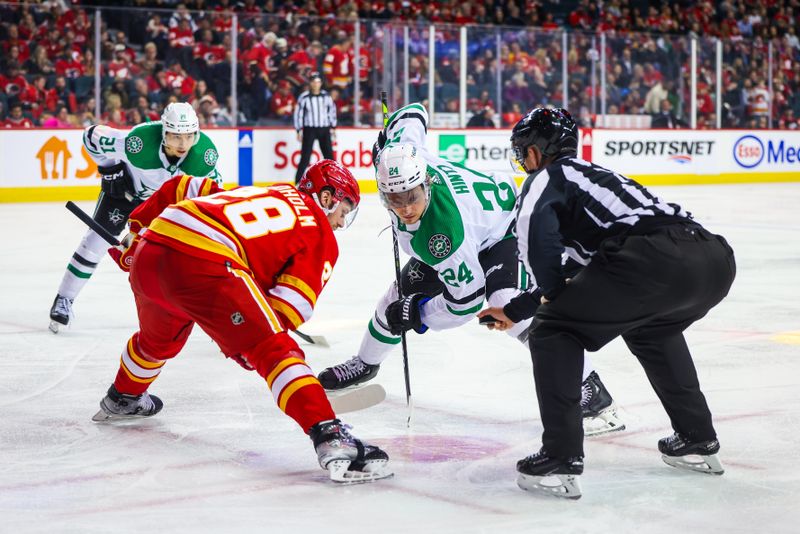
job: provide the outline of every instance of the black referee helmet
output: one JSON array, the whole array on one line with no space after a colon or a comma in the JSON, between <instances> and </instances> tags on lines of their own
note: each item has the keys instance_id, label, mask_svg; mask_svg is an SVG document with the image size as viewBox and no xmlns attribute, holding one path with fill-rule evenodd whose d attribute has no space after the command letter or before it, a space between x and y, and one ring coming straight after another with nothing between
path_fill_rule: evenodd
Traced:
<instances>
[{"instance_id":1,"label":"black referee helmet","mask_svg":"<svg viewBox=\"0 0 800 534\"><path fill-rule=\"evenodd\" d=\"M578 128L570 113L562 108L551 109L543 108L536 108L531 111L518 122L512 130L511 141L514 158L520 163L524 162L529 146L536 146L545 158L549 158L561 156L576 156L578 143Z\"/></svg>"}]
</instances>

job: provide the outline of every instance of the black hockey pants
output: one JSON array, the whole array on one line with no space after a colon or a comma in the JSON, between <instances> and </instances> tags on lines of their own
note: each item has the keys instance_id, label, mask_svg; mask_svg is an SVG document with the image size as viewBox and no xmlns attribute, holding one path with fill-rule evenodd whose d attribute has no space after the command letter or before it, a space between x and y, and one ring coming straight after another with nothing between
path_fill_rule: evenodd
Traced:
<instances>
[{"instance_id":1,"label":"black hockey pants","mask_svg":"<svg viewBox=\"0 0 800 534\"><path fill-rule=\"evenodd\" d=\"M583 436L580 397L584 350L596 351L618 336L622 336L632 353L637 357L669 417L674 430L693 440L708 440L716 437L709 408L701 391L693 362L683 335L685 329L703 316L726 296L735 276L735 262L732 250L721 236L713 235L695 223L687 222L658 228L643 235L624 235L605 240L589 265L580 272L554 301L538 308L529 340L540 412L544 429L542 439L544 449L553 457L583 456Z\"/></svg>"}]
</instances>

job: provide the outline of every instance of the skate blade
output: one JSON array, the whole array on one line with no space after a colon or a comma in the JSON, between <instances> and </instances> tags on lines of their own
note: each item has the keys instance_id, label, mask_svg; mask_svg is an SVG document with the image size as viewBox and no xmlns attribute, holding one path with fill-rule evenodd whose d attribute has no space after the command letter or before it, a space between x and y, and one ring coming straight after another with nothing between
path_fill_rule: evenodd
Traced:
<instances>
[{"instance_id":1,"label":"skate blade","mask_svg":"<svg viewBox=\"0 0 800 534\"><path fill-rule=\"evenodd\" d=\"M578 475L573 475L557 474L546 476L541 476L527 475L523 473L519 473L517 480L517 484L522 490L542 493L556 497L574 500L580 499L582 495Z\"/></svg>"},{"instance_id":2,"label":"skate blade","mask_svg":"<svg viewBox=\"0 0 800 534\"><path fill-rule=\"evenodd\" d=\"M362 387L351 389L350 388L331 391L326 391L333 411L337 414L346 413L365 409L376 405L382 402L386 397L386 390L379 384L372 384Z\"/></svg>"},{"instance_id":3,"label":"skate blade","mask_svg":"<svg viewBox=\"0 0 800 534\"><path fill-rule=\"evenodd\" d=\"M133 415L115 414L110 414L101 409L92 417L92 421L100 423L106 422L110 422L129 421L151 417L156 414L148 415L141 415L137 414Z\"/></svg>"},{"instance_id":4,"label":"skate blade","mask_svg":"<svg viewBox=\"0 0 800 534\"><path fill-rule=\"evenodd\" d=\"M598 414L597 416L583 418L584 436L589 437L597 436L613 432L623 431L626 428L624 423L619 416L616 405L612 403L612 405Z\"/></svg>"},{"instance_id":5,"label":"skate blade","mask_svg":"<svg viewBox=\"0 0 800 534\"><path fill-rule=\"evenodd\" d=\"M355 484L366 483L391 477L395 474L387 468L388 460L372 460L365 463L361 469L351 469L352 465L351 461L347 460L335 460L326 465L329 472L330 479L334 482L341 484Z\"/></svg>"},{"instance_id":6,"label":"skate blade","mask_svg":"<svg viewBox=\"0 0 800 534\"><path fill-rule=\"evenodd\" d=\"M668 465L681 469L708 474L721 475L724 473L724 469L719 459L716 454L704 456L702 455L689 455L678 457L667 456L662 454L662 460Z\"/></svg>"},{"instance_id":7,"label":"skate blade","mask_svg":"<svg viewBox=\"0 0 800 534\"><path fill-rule=\"evenodd\" d=\"M49 329L52 333L57 334L58 334L61 324L55 321L51 320L49 324Z\"/></svg>"}]
</instances>

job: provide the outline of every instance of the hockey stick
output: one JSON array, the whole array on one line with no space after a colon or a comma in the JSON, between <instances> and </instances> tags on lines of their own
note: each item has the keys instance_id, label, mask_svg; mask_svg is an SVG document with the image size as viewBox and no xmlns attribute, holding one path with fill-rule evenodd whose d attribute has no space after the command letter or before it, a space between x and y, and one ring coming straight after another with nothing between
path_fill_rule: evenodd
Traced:
<instances>
[{"instance_id":1,"label":"hockey stick","mask_svg":"<svg viewBox=\"0 0 800 534\"><path fill-rule=\"evenodd\" d=\"M98 223L90 216L81 209L72 201L67 201L66 208L81 220L85 224L91 228L100 237L112 246L116 247L120 246L120 241Z\"/></svg>"},{"instance_id":2,"label":"hockey stick","mask_svg":"<svg viewBox=\"0 0 800 534\"><path fill-rule=\"evenodd\" d=\"M318 335L309 335L302 332L298 330L289 331L294 334L299 338L309 344L315 345L326 348L329 348L330 346L328 342L324 336Z\"/></svg>"},{"instance_id":3,"label":"hockey stick","mask_svg":"<svg viewBox=\"0 0 800 534\"><path fill-rule=\"evenodd\" d=\"M104 228L72 201L67 201L66 208L88 226L104 240L114 247L120 247L120 241L113 235ZM310 344L328 348L330 346L324 336L319 336L309 335L296 330L292 332L302 340Z\"/></svg>"},{"instance_id":4,"label":"hockey stick","mask_svg":"<svg viewBox=\"0 0 800 534\"><path fill-rule=\"evenodd\" d=\"M403 360L406 395L408 411L407 426L410 426L411 419L413 411L413 404L411 392L407 343L405 332L401 332L401 344ZM392 225L392 233L393 249L396 283L398 298L402 299L401 273L400 264L397 231L394 225ZM384 135L387 134L386 130L389 121L388 104L388 95L386 91L381 91L380 94L383 118Z\"/></svg>"},{"instance_id":5,"label":"hockey stick","mask_svg":"<svg viewBox=\"0 0 800 534\"><path fill-rule=\"evenodd\" d=\"M382 402L386 397L386 390L379 384L371 384L351 390L346 390L341 393L326 392L329 398L331 406L336 414L351 412L369 408Z\"/></svg>"}]
</instances>

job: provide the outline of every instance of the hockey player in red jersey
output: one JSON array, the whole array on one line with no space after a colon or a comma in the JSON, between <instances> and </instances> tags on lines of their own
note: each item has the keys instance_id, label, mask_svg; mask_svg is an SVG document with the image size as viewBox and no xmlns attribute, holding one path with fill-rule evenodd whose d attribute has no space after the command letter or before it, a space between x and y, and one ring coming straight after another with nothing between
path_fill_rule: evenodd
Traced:
<instances>
[{"instance_id":1,"label":"hockey player in red jersey","mask_svg":"<svg viewBox=\"0 0 800 534\"><path fill-rule=\"evenodd\" d=\"M339 253L333 231L350 224L360 201L358 183L348 170L332 160L323 160L309 167L297 187L287 184L222 190L210 180L185 176L171 179L132 213L130 247L124 251L110 250L122 269L129 270L140 326L123 349L119 371L93 420L100 421L153 416L164 406L161 400L147 391L168 360L179 354L196 322L219 346L224 354L265 379L279 408L296 421L312 439L322 467L329 470L331 479L340 482L364 482L392 476L387 467L388 455L379 448L356 440L336 417L321 385L305 361L304 354L288 333L310 318L318 296L330 277Z\"/></svg>"}]
</instances>

